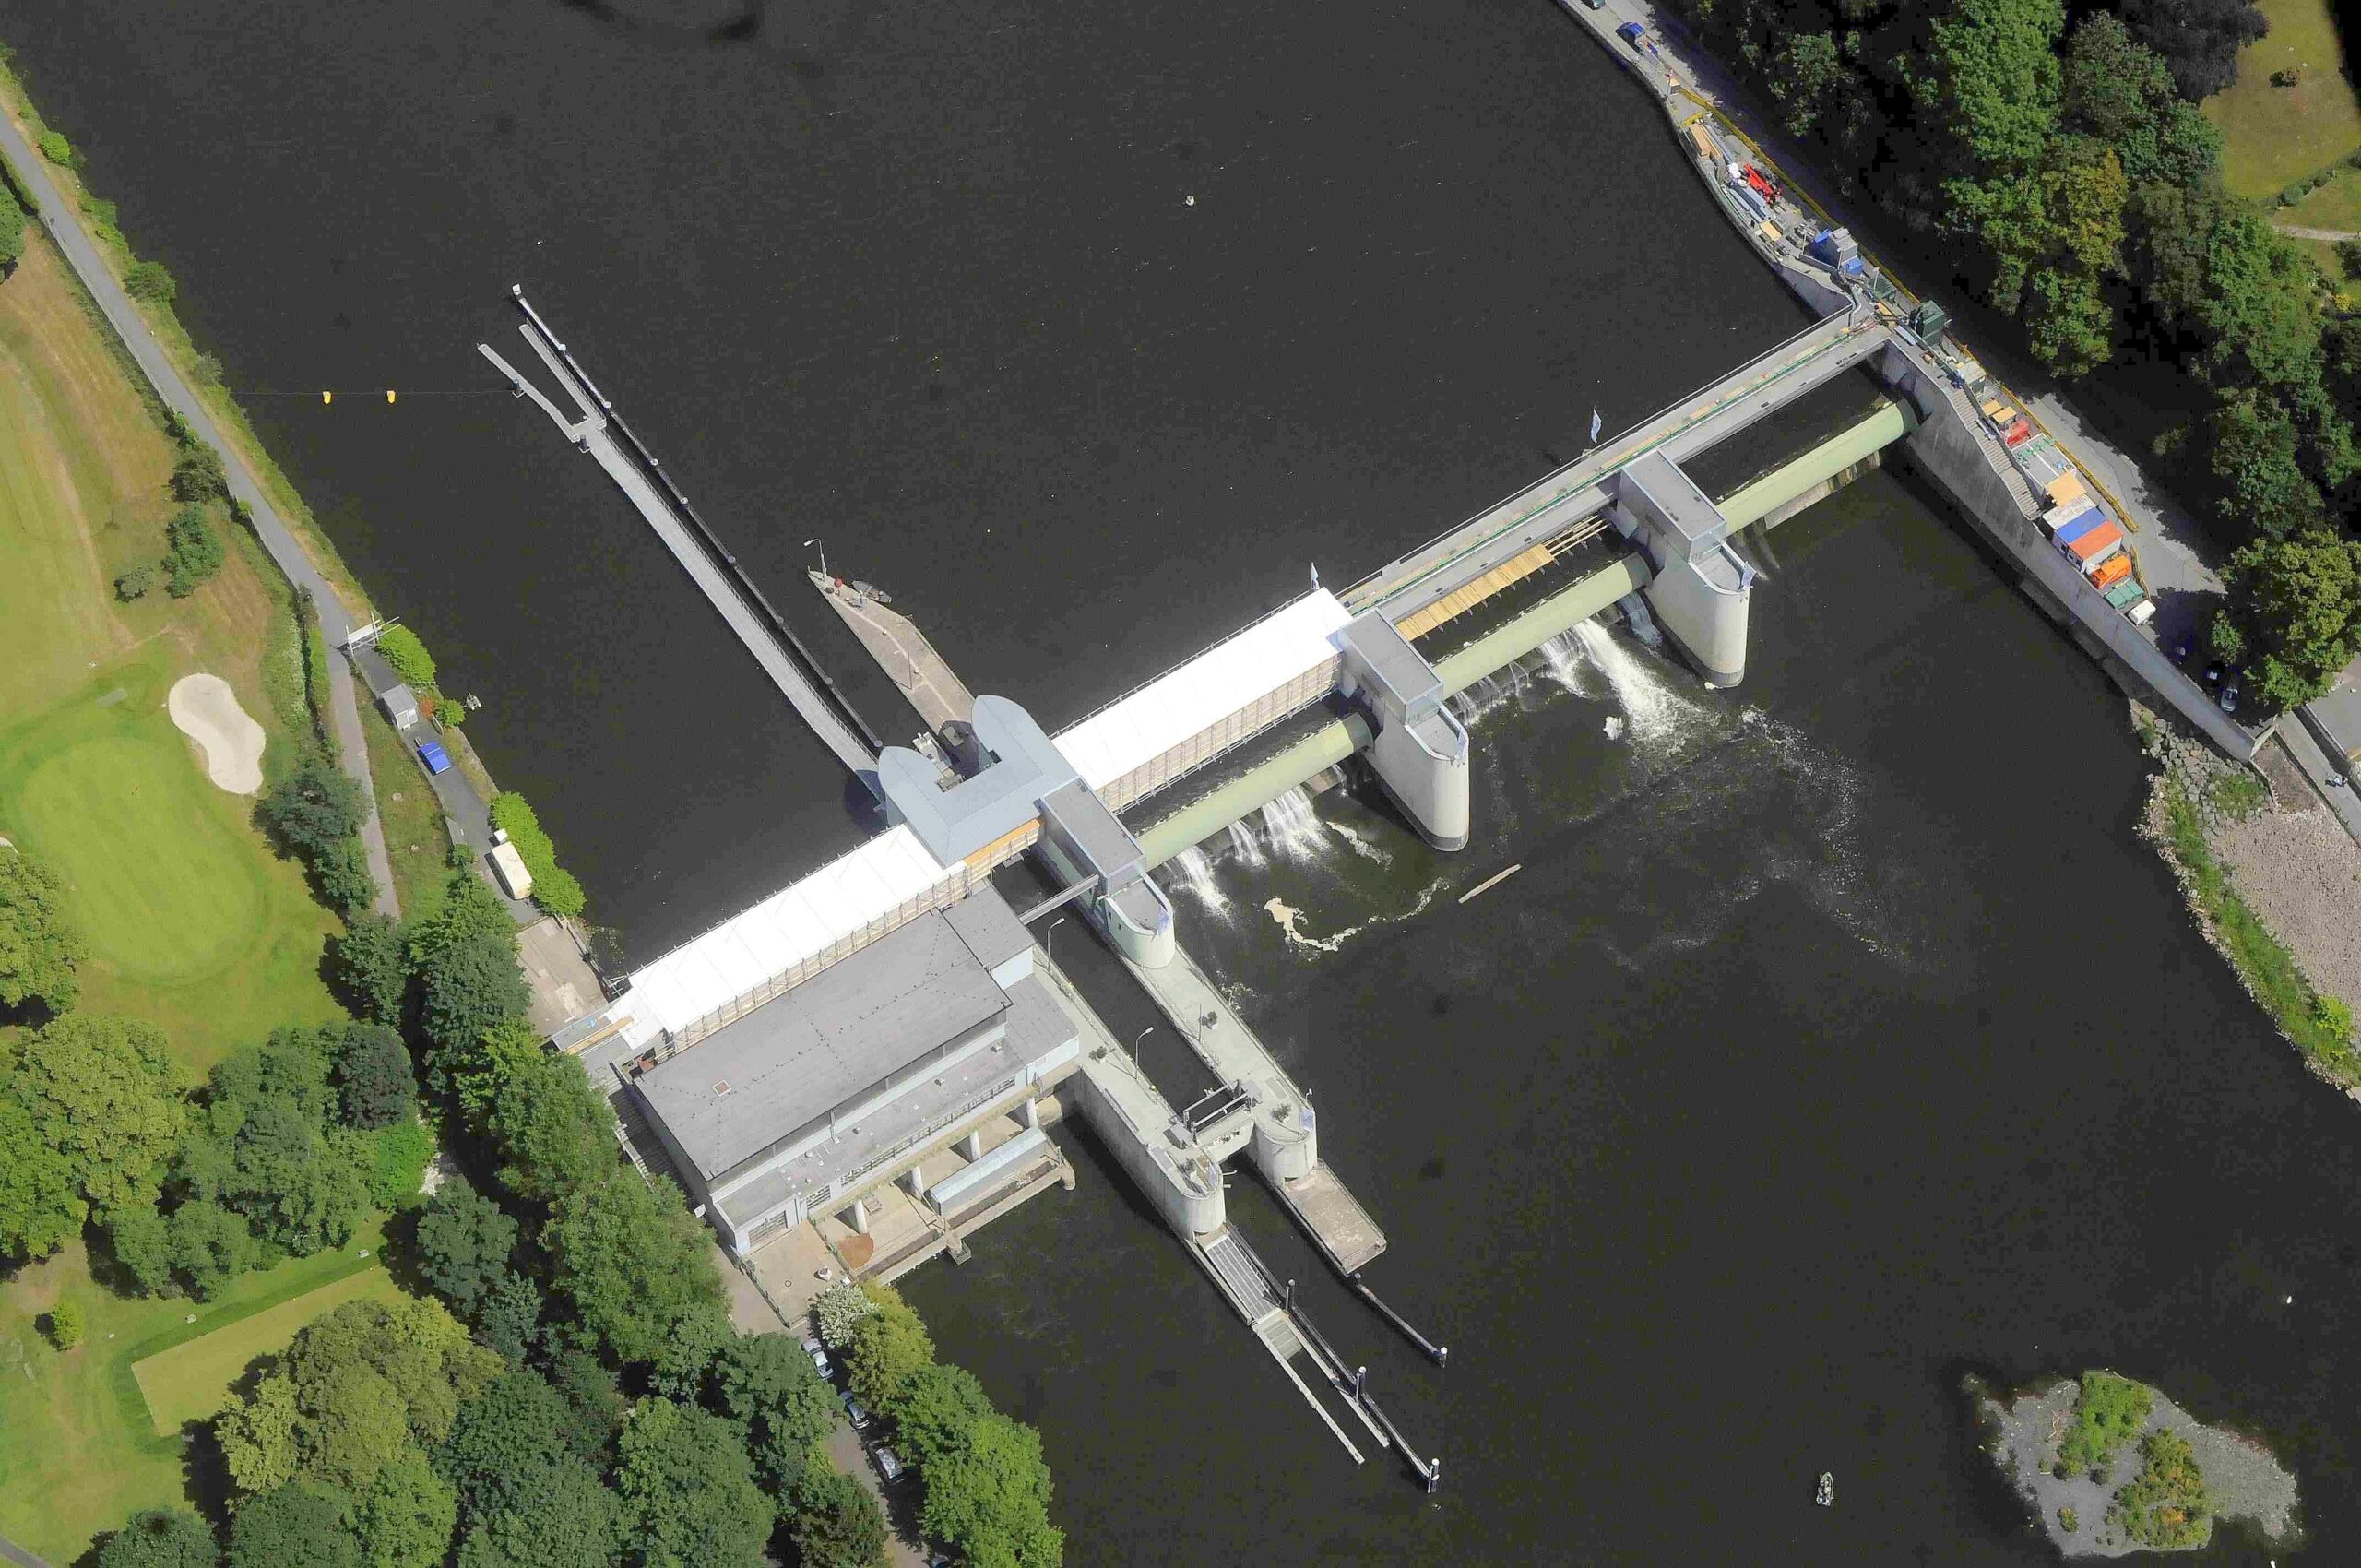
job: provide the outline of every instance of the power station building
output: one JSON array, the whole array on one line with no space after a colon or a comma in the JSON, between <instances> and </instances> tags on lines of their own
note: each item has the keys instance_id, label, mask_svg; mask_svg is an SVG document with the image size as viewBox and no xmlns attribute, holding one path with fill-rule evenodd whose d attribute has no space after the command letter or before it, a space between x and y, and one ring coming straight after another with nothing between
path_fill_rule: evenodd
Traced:
<instances>
[{"instance_id":1,"label":"power station building","mask_svg":"<svg viewBox=\"0 0 2361 1568\"><path fill-rule=\"evenodd\" d=\"M1077 1028L1035 973L1032 939L1000 894L985 884L956 903L923 913L702 1036L695 1048L657 1062L628 1082L701 1213L741 1256L775 1230L849 1207L860 1226L859 1196L991 1116L1013 1111L1031 1126L1036 1094L1071 1071L1081 1054Z\"/></svg>"}]
</instances>

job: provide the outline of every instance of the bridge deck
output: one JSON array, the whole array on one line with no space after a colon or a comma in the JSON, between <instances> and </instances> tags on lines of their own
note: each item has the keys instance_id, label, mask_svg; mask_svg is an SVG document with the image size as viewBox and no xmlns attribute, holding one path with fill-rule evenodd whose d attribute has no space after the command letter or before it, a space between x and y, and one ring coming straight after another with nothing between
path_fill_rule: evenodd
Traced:
<instances>
[{"instance_id":1,"label":"bridge deck","mask_svg":"<svg viewBox=\"0 0 2361 1568\"><path fill-rule=\"evenodd\" d=\"M1356 614L1381 605L1397 623L1608 505L1607 481L1612 473L1650 452L1662 450L1674 460L1713 445L1880 350L1892 337L1884 320L1859 311L1832 315L1722 379L1506 499L1416 552L1402 557L1340 596Z\"/></svg>"}]
</instances>

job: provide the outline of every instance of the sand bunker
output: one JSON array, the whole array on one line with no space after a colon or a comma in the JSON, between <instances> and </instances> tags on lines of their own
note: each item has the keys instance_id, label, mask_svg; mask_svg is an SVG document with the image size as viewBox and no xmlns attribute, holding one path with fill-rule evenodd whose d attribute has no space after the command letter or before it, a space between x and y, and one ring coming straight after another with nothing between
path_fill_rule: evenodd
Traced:
<instances>
[{"instance_id":1,"label":"sand bunker","mask_svg":"<svg viewBox=\"0 0 2361 1568\"><path fill-rule=\"evenodd\" d=\"M172 722L205 751L207 777L217 786L237 795L257 794L264 781L259 763L266 746L266 732L242 707L232 688L219 677L206 672L184 676L171 688L166 706Z\"/></svg>"}]
</instances>

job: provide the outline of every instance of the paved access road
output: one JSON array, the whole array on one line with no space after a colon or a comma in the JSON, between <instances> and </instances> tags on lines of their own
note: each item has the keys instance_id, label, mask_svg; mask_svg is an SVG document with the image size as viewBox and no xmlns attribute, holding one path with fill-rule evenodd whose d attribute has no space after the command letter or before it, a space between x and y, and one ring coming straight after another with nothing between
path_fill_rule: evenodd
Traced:
<instances>
[{"instance_id":1,"label":"paved access road","mask_svg":"<svg viewBox=\"0 0 2361 1568\"><path fill-rule=\"evenodd\" d=\"M163 351L106 265L77 210L46 174L46 165L11 117L0 113L0 149L38 207L44 226L155 389L196 435L221 454L231 493L249 509L259 539L290 580L309 592L332 650L329 700L342 767L362 788L368 813L360 831L378 893L374 908L392 918L399 913L371 780L362 718L341 647L353 627L348 610L316 568L236 449L225 440L211 416Z\"/></svg>"}]
</instances>

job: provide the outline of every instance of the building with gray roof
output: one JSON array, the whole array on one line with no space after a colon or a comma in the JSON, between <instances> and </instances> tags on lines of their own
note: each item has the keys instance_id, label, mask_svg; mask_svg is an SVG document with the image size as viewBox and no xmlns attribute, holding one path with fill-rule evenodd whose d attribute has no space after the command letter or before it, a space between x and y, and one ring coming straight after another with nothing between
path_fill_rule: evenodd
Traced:
<instances>
[{"instance_id":1,"label":"building with gray roof","mask_svg":"<svg viewBox=\"0 0 2361 1568\"><path fill-rule=\"evenodd\" d=\"M639 1073L631 1086L704 1216L742 1255L769 1232L841 1208L993 1114L1026 1108L1041 1088L1069 1073L1080 1056L1074 1026L1034 974L1032 939L999 894L988 887L945 909L922 915L706 1035L697 1047Z\"/></svg>"}]
</instances>

